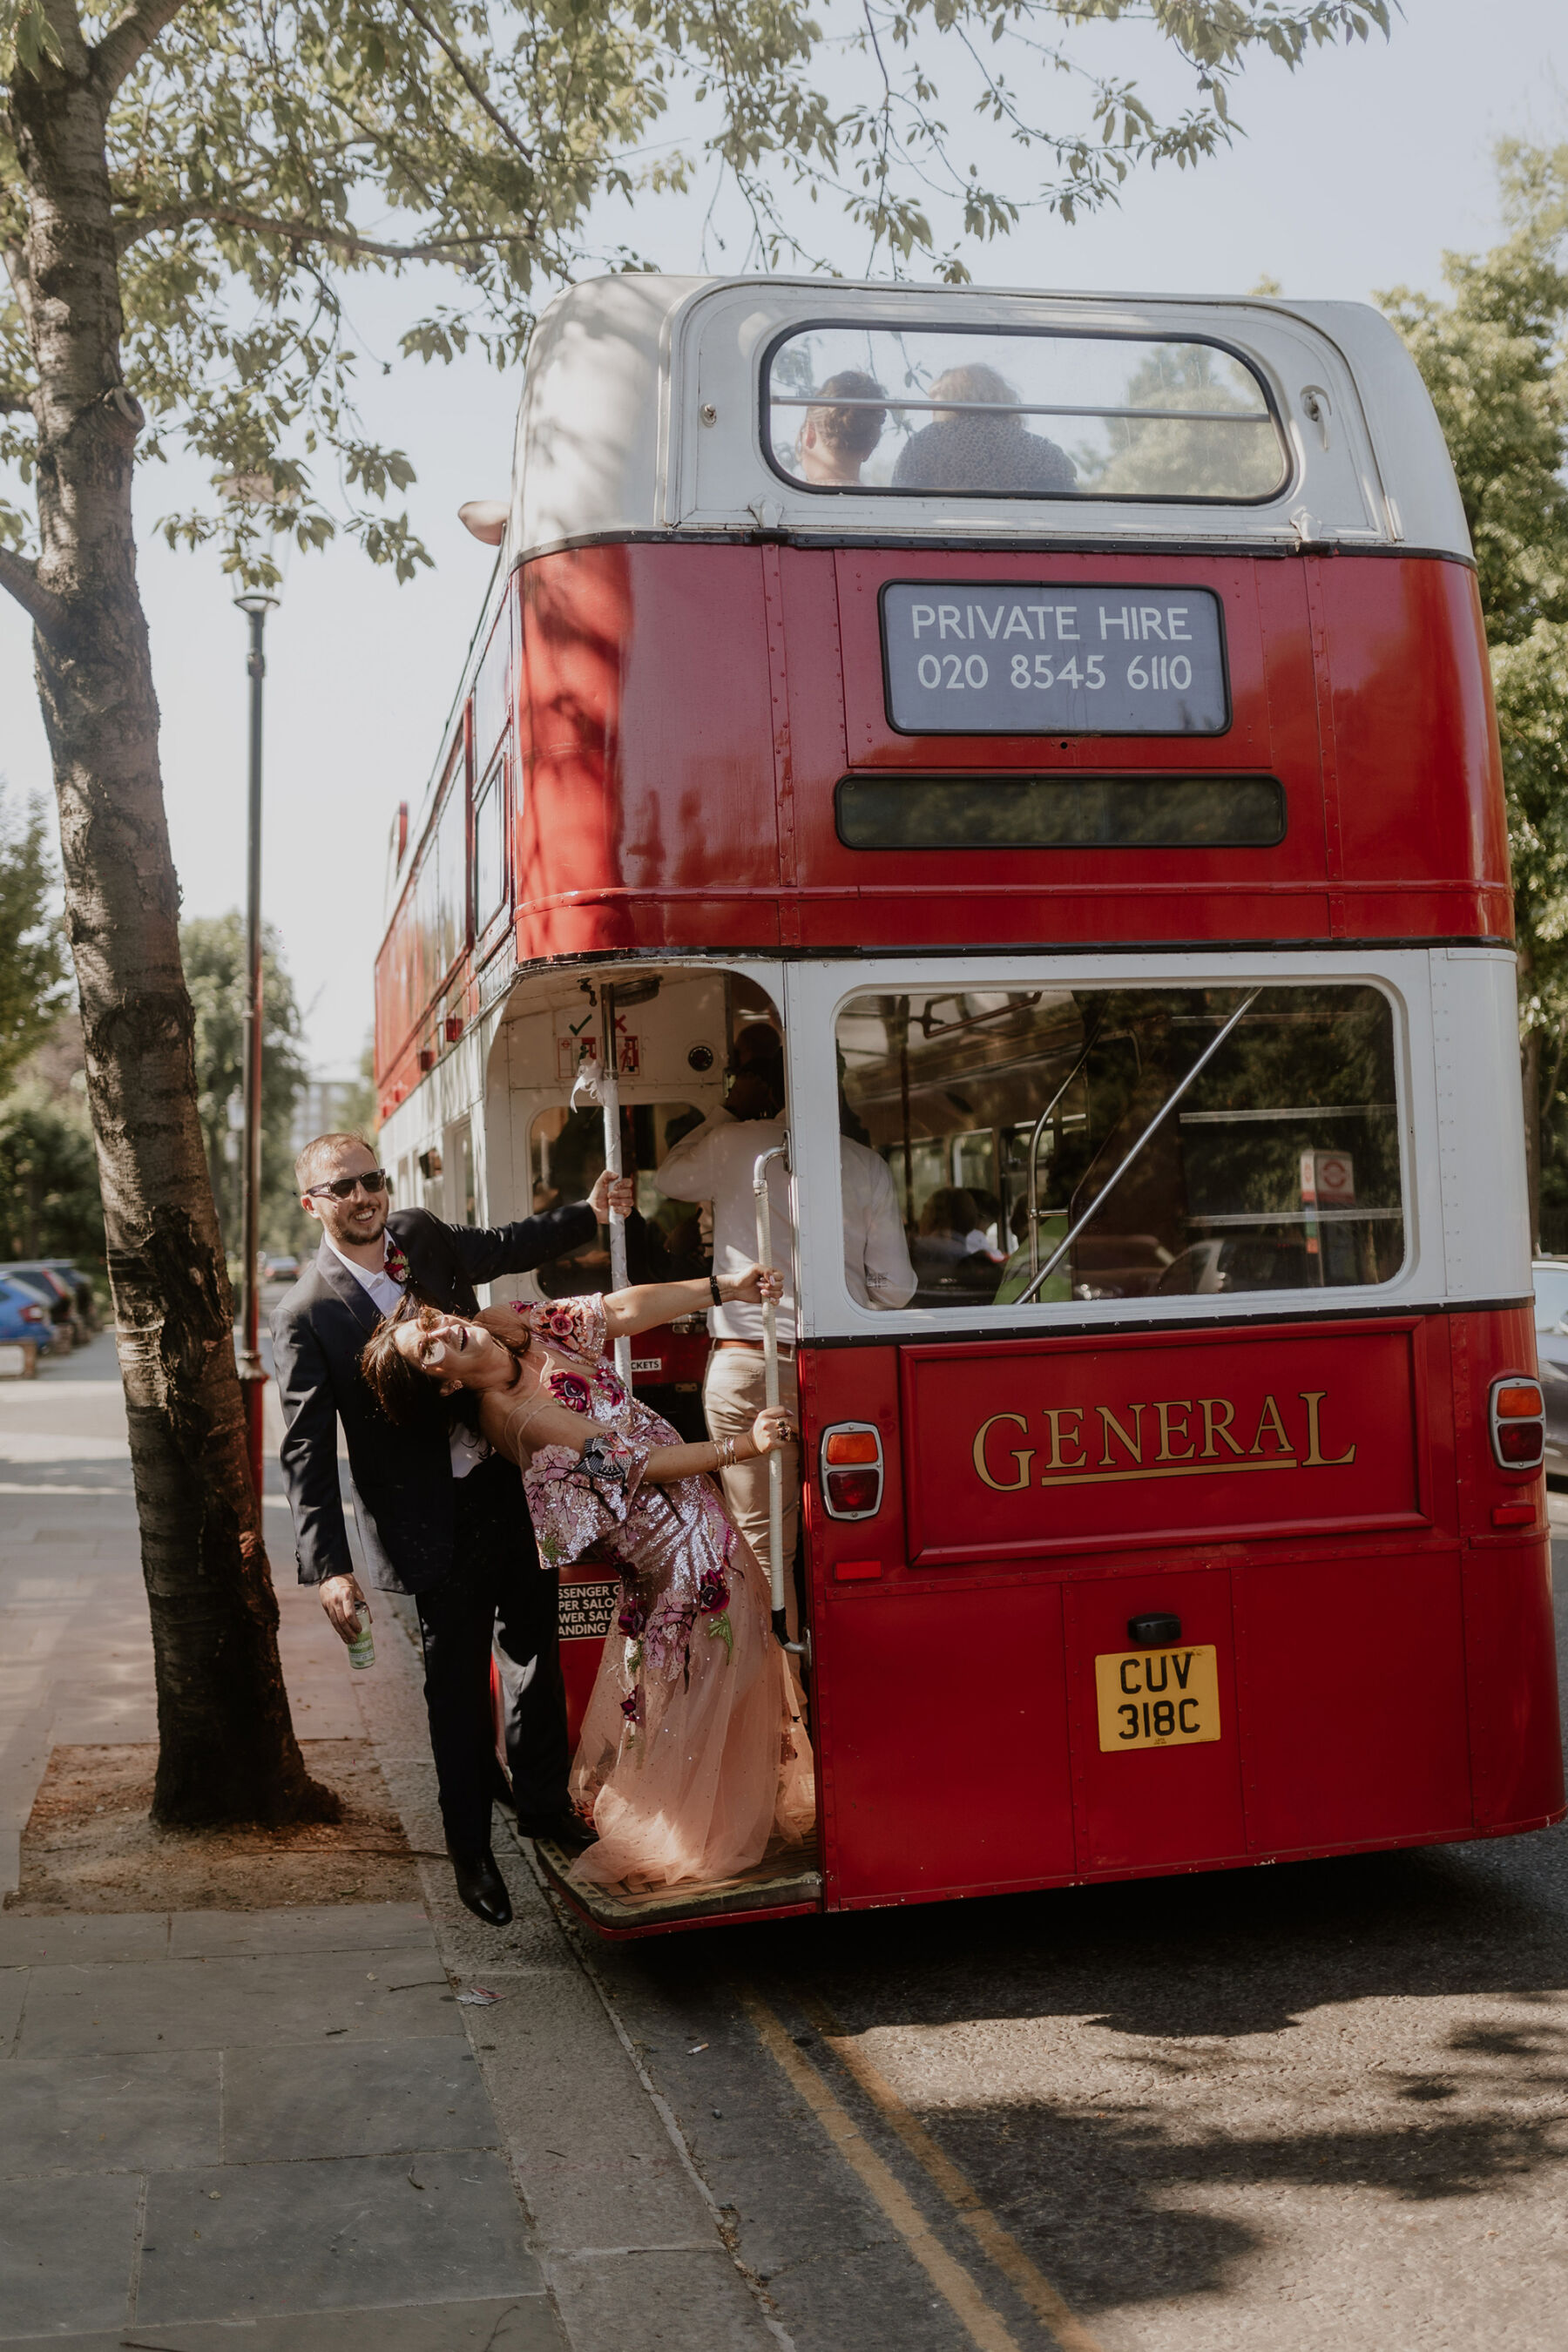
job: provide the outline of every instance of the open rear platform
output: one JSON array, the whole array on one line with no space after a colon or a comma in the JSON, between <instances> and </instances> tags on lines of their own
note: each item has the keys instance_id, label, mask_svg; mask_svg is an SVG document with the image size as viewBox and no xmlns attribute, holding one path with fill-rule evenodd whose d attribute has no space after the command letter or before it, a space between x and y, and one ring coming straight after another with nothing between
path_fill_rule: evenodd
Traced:
<instances>
[{"instance_id":1,"label":"open rear platform","mask_svg":"<svg viewBox=\"0 0 1568 2352\"><path fill-rule=\"evenodd\" d=\"M823 1887L815 1833L803 1843L771 1848L752 1869L725 1881L637 1893L621 1886L604 1888L574 1883L567 1876L576 1854L550 1841L534 1840L534 1849L552 1884L576 1912L604 1935L620 1937L748 1915L813 1911L820 1906Z\"/></svg>"}]
</instances>

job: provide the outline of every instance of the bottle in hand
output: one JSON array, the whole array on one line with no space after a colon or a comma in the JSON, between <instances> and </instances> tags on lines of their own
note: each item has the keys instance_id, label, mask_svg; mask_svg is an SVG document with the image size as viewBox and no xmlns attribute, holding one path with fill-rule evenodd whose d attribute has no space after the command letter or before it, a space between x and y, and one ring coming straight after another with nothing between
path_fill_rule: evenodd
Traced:
<instances>
[{"instance_id":1,"label":"bottle in hand","mask_svg":"<svg viewBox=\"0 0 1568 2352\"><path fill-rule=\"evenodd\" d=\"M358 1630L348 1646L349 1660L352 1667L360 1670L367 1669L374 1664L374 1651L370 1612L366 1605L359 1621Z\"/></svg>"}]
</instances>

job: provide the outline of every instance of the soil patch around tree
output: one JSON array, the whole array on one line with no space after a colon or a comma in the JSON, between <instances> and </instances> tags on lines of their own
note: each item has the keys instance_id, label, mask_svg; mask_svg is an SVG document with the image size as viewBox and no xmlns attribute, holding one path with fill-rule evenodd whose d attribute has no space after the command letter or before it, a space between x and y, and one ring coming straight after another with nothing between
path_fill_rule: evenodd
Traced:
<instances>
[{"instance_id":1,"label":"soil patch around tree","mask_svg":"<svg viewBox=\"0 0 1568 2352\"><path fill-rule=\"evenodd\" d=\"M368 1741L338 1739L300 1742L306 1769L343 1799L343 1818L332 1824L303 1823L272 1831L248 1824L191 1832L157 1829L149 1819L157 1753L155 1743L55 1747L21 1840L20 1884L4 1907L30 1914L224 1910L420 1900L416 1861Z\"/></svg>"}]
</instances>

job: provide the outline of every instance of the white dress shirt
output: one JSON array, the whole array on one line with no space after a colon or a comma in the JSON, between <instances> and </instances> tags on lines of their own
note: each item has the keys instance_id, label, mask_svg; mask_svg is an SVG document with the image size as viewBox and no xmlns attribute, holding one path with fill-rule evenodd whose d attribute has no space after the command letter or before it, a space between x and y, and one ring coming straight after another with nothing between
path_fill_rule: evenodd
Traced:
<instances>
[{"instance_id":1,"label":"white dress shirt","mask_svg":"<svg viewBox=\"0 0 1568 2352\"><path fill-rule=\"evenodd\" d=\"M654 1177L667 1197L685 1202L712 1201L714 1223L714 1276L741 1276L756 1259L756 1213L752 1184L755 1160L782 1141L786 1127L783 1119L741 1121L721 1107L674 1146ZM850 1296L859 1306L890 1308L905 1305L917 1289L890 1171L875 1152L848 1138L840 1137L845 1279ZM796 1320L793 1277L795 1231L789 1213L788 1178L776 1160L767 1171L773 1263L785 1277L776 1324L781 1345L795 1344ZM763 1311L758 1303L729 1302L708 1311L712 1336L762 1342Z\"/></svg>"},{"instance_id":2,"label":"white dress shirt","mask_svg":"<svg viewBox=\"0 0 1568 2352\"><path fill-rule=\"evenodd\" d=\"M346 1255L325 1232L326 1244L363 1288L383 1316L389 1314L403 1301L404 1288L387 1271L384 1263L386 1240L384 1228L382 1235L383 1265L370 1270ZM462 1478L489 1455L491 1450L486 1439L459 1421L453 1420L448 1432L453 1478Z\"/></svg>"}]
</instances>

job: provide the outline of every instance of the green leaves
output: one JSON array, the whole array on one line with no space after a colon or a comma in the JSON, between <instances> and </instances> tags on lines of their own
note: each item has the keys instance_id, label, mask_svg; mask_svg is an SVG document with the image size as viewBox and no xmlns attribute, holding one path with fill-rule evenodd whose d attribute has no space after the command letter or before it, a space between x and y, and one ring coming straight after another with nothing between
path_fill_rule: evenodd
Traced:
<instances>
[{"instance_id":1,"label":"green leaves","mask_svg":"<svg viewBox=\"0 0 1568 2352\"><path fill-rule=\"evenodd\" d=\"M64 940L55 905L58 879L48 847L48 829L42 801L29 802L19 815L8 810L0 786L0 1094L4 1094L16 1068L52 1031L69 997Z\"/></svg>"},{"instance_id":2,"label":"green leaves","mask_svg":"<svg viewBox=\"0 0 1568 2352\"><path fill-rule=\"evenodd\" d=\"M540 302L587 268L648 267L641 250L595 247L589 224L608 193L639 208L664 190L734 192L747 243L728 267L829 266L812 242L826 205L864 236L867 268L931 268L952 283L968 278L972 251L1043 213L1066 222L1110 202L1139 168L1193 168L1231 137L1233 83L1257 50L1296 66L1313 47L1387 30L1387 7L1364 0L0 0L0 77L68 71L103 93L106 155L120 253L126 381L149 413L138 456L155 460L177 442L211 463L212 499L159 525L171 544L221 543L230 572L257 585L273 581L283 535L307 550L346 531L404 578L427 559L396 505L414 479L405 457L367 434L353 397L362 361L346 336L351 289L366 272L409 280L409 317L396 352L431 366L477 350L499 368L521 362ZM19 302L0 296L0 467L29 465L34 365ZM1190 79L1190 102L1165 116L1128 73L1104 70L1105 33L1122 25L1153 63L1162 54ZM14 131L0 114L0 245L21 254L28 200ZM238 499L221 486L269 478L288 497ZM0 510L0 535L18 536L20 503ZM676 98L687 132L670 139L664 122Z\"/></svg>"},{"instance_id":3,"label":"green leaves","mask_svg":"<svg viewBox=\"0 0 1568 2352\"><path fill-rule=\"evenodd\" d=\"M18 71L37 79L47 66L61 67L65 59L57 30L48 16L43 0L0 0L0 73L9 79Z\"/></svg>"},{"instance_id":4,"label":"green leaves","mask_svg":"<svg viewBox=\"0 0 1568 2352\"><path fill-rule=\"evenodd\" d=\"M1497 151L1510 239L1487 255L1446 257L1447 300L1400 289L1380 298L1419 365L1447 438L1476 555L1501 741L1521 963L1521 1020L1523 1032L1550 1032L1554 1056L1542 1116L1552 1108L1568 1041L1568 145L1539 149L1507 141ZM1568 1199L1568 1135L1555 1137L1558 1165L1544 1173Z\"/></svg>"}]
</instances>

